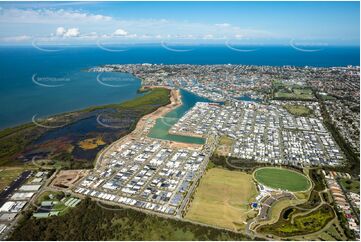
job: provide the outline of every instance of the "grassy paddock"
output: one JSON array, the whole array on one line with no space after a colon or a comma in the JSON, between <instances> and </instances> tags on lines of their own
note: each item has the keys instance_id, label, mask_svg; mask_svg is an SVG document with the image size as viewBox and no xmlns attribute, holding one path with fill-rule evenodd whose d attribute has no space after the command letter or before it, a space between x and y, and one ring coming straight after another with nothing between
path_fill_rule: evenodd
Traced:
<instances>
[{"instance_id":1,"label":"grassy paddock","mask_svg":"<svg viewBox=\"0 0 361 242\"><path fill-rule=\"evenodd\" d=\"M5 168L0 168L0 192L7 186L11 184L20 174L28 168L29 167L3 167Z\"/></svg>"},{"instance_id":2,"label":"grassy paddock","mask_svg":"<svg viewBox=\"0 0 361 242\"><path fill-rule=\"evenodd\" d=\"M312 110L309 108L305 106L301 105L292 105L288 104L283 106L287 111L293 115L298 116L308 116L312 114Z\"/></svg>"},{"instance_id":3,"label":"grassy paddock","mask_svg":"<svg viewBox=\"0 0 361 242\"><path fill-rule=\"evenodd\" d=\"M196 192L193 200L185 218L195 221L236 230L243 229L246 221L249 217L254 215L249 205L250 202L254 201L257 191L255 184L252 180L252 176L246 173L237 171L231 171L219 168L211 168L203 177Z\"/></svg>"},{"instance_id":4,"label":"grassy paddock","mask_svg":"<svg viewBox=\"0 0 361 242\"><path fill-rule=\"evenodd\" d=\"M256 181L268 187L275 189L287 190L293 192L307 191L311 187L311 183L308 178L304 175L298 172L282 168L270 167L266 167L264 168L260 168L255 171L253 175Z\"/></svg>"}]
</instances>

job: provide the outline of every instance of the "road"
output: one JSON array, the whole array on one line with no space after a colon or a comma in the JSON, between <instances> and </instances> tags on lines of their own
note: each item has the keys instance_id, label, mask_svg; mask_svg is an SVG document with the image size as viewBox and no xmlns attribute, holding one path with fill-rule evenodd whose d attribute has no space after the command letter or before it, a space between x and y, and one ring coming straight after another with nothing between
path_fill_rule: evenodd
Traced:
<instances>
[{"instance_id":1,"label":"road","mask_svg":"<svg viewBox=\"0 0 361 242\"><path fill-rule=\"evenodd\" d=\"M17 179L12 182L7 189L3 190L0 194L0 207L8 200L8 196L10 195L18 188L24 183L31 173L31 171L23 171L17 178Z\"/></svg>"},{"instance_id":2,"label":"road","mask_svg":"<svg viewBox=\"0 0 361 242\"><path fill-rule=\"evenodd\" d=\"M213 152L215 149L218 142L218 136L210 136L208 139L204 149L206 152L205 161L203 162L199 172L197 172L197 176L195 180L189 189L185 198L184 198L180 207L177 211L177 217L182 217L182 213L189 202L190 200L191 195L193 194L195 189L197 185L204 173L207 167L209 161L209 157Z\"/></svg>"},{"instance_id":3,"label":"road","mask_svg":"<svg viewBox=\"0 0 361 242\"><path fill-rule=\"evenodd\" d=\"M354 206L351 200L350 201L348 194L347 196L347 192L341 184L339 180L338 178L337 181L343 192L345 196L346 200L349 204L351 208L352 209L354 214L356 214L356 216L352 216L357 220L358 224L360 223L359 216L360 216L357 211L357 210Z\"/></svg>"}]
</instances>

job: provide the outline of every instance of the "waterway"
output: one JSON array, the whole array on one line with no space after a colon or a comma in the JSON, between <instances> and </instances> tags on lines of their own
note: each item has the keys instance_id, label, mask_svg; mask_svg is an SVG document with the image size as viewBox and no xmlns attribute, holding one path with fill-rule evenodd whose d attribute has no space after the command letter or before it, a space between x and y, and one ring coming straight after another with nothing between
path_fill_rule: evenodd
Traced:
<instances>
[{"instance_id":1,"label":"waterway","mask_svg":"<svg viewBox=\"0 0 361 242\"><path fill-rule=\"evenodd\" d=\"M261 100L262 99L256 98L251 98L253 97L246 95L244 95L239 97L236 99L246 102L260 102Z\"/></svg>"},{"instance_id":2,"label":"waterway","mask_svg":"<svg viewBox=\"0 0 361 242\"><path fill-rule=\"evenodd\" d=\"M197 144L205 144L205 138L187 136L179 135L169 134L169 131L172 126L177 123L180 118L189 110L194 107L197 102L213 102L206 98L197 95L187 91L180 89L180 92L182 101L182 105L175 109L171 111L162 117L157 119L155 124L148 135L148 137L179 142ZM256 102L261 101L258 99L254 99L249 96L240 96L238 100L250 102Z\"/></svg>"},{"instance_id":3,"label":"waterway","mask_svg":"<svg viewBox=\"0 0 361 242\"><path fill-rule=\"evenodd\" d=\"M170 134L169 133L170 128L189 110L198 102L211 102L210 100L196 95L190 92L181 89L180 92L182 101L182 105L171 111L162 117L157 119L156 123L150 131L148 137L179 142L197 144L205 144L205 138L186 136Z\"/></svg>"}]
</instances>

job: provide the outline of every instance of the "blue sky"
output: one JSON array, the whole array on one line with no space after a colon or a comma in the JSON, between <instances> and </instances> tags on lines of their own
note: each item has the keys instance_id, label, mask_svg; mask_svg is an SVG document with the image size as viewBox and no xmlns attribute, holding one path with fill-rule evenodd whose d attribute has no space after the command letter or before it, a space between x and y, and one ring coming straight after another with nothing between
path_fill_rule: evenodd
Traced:
<instances>
[{"instance_id":1,"label":"blue sky","mask_svg":"<svg viewBox=\"0 0 361 242\"><path fill-rule=\"evenodd\" d=\"M46 43L92 43L100 41L106 43L151 43L168 42L176 44L191 43L220 43L228 40L233 43L249 45L256 44L268 45L273 44L283 44L292 41L300 43L314 45L359 45L360 27L359 2L0 2L0 43L19 44L30 43L34 41Z\"/></svg>"}]
</instances>

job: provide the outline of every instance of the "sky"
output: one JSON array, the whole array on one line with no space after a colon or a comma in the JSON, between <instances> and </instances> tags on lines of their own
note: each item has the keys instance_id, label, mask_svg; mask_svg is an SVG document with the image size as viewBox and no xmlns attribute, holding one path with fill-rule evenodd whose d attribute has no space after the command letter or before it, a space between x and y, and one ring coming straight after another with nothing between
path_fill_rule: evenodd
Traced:
<instances>
[{"instance_id":1,"label":"sky","mask_svg":"<svg viewBox=\"0 0 361 242\"><path fill-rule=\"evenodd\" d=\"M150 43L196 44L226 43L250 45L266 45L283 44L291 42L306 45L359 45L360 27L360 7L359 2L0 2L0 44L30 44L36 42L47 44L92 44L96 43L119 44Z\"/></svg>"}]
</instances>

